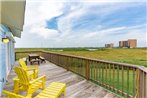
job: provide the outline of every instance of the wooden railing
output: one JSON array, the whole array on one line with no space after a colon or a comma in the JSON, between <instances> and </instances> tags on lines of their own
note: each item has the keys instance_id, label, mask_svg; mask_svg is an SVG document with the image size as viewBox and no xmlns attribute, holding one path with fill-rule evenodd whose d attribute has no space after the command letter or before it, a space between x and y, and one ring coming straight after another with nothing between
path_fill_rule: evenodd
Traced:
<instances>
[{"instance_id":1,"label":"wooden railing","mask_svg":"<svg viewBox=\"0 0 147 98\"><path fill-rule=\"evenodd\" d=\"M138 98L147 98L147 69L144 67L135 65L120 63L113 62L101 60L94 59L81 57L76 56L72 56L61 54L47 52L43 52L37 51L36 53L38 53L44 57L49 61L55 64L73 72L87 79L112 91L115 93L120 95L124 97L131 98L137 97ZM16 52L16 57L20 56L21 57L20 55L27 56L28 53L34 53L36 52ZM25 55L23 54L25 53Z\"/></svg>"}]
</instances>

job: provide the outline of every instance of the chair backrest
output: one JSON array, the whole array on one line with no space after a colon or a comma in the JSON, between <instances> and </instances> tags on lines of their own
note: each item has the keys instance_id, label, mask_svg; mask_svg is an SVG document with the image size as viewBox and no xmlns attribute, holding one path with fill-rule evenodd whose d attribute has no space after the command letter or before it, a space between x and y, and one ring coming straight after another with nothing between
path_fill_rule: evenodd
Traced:
<instances>
[{"instance_id":1,"label":"chair backrest","mask_svg":"<svg viewBox=\"0 0 147 98\"><path fill-rule=\"evenodd\" d=\"M1 91L6 95L6 98L25 98L25 97L11 92L5 90Z\"/></svg>"},{"instance_id":2,"label":"chair backrest","mask_svg":"<svg viewBox=\"0 0 147 98\"><path fill-rule=\"evenodd\" d=\"M19 82L23 84L28 85L29 83L29 78L27 74L26 70L24 70L24 69L19 67L15 67L14 70L17 75L19 79Z\"/></svg>"},{"instance_id":3,"label":"chair backrest","mask_svg":"<svg viewBox=\"0 0 147 98\"><path fill-rule=\"evenodd\" d=\"M24 60L23 59L19 59L19 63L23 69L27 69L27 66Z\"/></svg>"}]
</instances>

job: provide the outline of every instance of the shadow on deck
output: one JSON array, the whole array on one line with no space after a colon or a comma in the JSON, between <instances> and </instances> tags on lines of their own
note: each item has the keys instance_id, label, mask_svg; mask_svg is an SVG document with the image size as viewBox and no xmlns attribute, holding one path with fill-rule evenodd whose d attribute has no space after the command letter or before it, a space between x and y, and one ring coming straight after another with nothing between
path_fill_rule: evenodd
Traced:
<instances>
[{"instance_id":1,"label":"shadow on deck","mask_svg":"<svg viewBox=\"0 0 147 98\"><path fill-rule=\"evenodd\" d=\"M60 98L118 98L120 97L116 95L95 84L90 82L79 76L61 67L55 65L55 64L48 62L44 64L41 64L39 67L39 76L46 75L47 79L46 82L46 86L48 86L53 81L66 83L67 87L67 95L65 97L62 95L61 94ZM4 89L9 91L13 91L13 77L16 76L16 75L13 70L10 73L9 77L8 75L8 81L5 85ZM33 96L36 96L42 90L39 90L35 92ZM20 93L23 95L25 95L25 93L23 92ZM3 95L2 98L5 98ZM18 65L17 61L16 64L17 65Z\"/></svg>"}]
</instances>

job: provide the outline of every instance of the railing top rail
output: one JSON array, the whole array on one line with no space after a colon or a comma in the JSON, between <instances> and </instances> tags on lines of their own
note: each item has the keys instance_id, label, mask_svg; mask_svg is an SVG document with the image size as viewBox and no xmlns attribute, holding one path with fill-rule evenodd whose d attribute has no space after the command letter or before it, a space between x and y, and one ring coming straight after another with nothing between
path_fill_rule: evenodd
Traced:
<instances>
[{"instance_id":1,"label":"railing top rail","mask_svg":"<svg viewBox=\"0 0 147 98\"><path fill-rule=\"evenodd\" d=\"M138 68L139 69L143 71L147 74L147 68L143 66L137 66Z\"/></svg>"},{"instance_id":2,"label":"railing top rail","mask_svg":"<svg viewBox=\"0 0 147 98\"><path fill-rule=\"evenodd\" d=\"M18 51L15 53L26 53L37 52L43 52L41 51Z\"/></svg>"},{"instance_id":3,"label":"railing top rail","mask_svg":"<svg viewBox=\"0 0 147 98\"><path fill-rule=\"evenodd\" d=\"M136 65L132 64L120 63L111 61L103 60L96 59L84 57L71 55L63 54L53 52L39 51L24 51L22 52L15 52L18 53L25 53L29 52L27 53L34 52L40 52L47 53L54 54L62 56L70 57L79 59L83 59L91 61L95 61L96 62L109 64L122 66L134 68L138 69L137 68L145 72L146 74L147 72L147 68L143 66Z\"/></svg>"}]
</instances>

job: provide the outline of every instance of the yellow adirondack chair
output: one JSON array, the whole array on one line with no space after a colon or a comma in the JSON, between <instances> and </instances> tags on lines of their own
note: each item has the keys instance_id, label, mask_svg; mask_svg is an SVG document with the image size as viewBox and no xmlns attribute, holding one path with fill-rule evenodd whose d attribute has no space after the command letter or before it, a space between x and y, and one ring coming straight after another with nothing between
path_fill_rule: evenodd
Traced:
<instances>
[{"instance_id":1,"label":"yellow adirondack chair","mask_svg":"<svg viewBox=\"0 0 147 98\"><path fill-rule=\"evenodd\" d=\"M25 96L27 97L25 97L11 92L5 90L1 91L6 95L6 98L32 98L30 97Z\"/></svg>"},{"instance_id":2,"label":"yellow adirondack chair","mask_svg":"<svg viewBox=\"0 0 147 98\"><path fill-rule=\"evenodd\" d=\"M24 69L19 67L15 67L14 70L18 77L18 79L14 80L14 92L17 93L21 90L23 90L27 91L27 96L31 97L34 92L40 88L44 89L45 87L46 76L42 76L36 79L32 80L30 80L27 74L26 70L24 70Z\"/></svg>"},{"instance_id":3,"label":"yellow adirondack chair","mask_svg":"<svg viewBox=\"0 0 147 98\"><path fill-rule=\"evenodd\" d=\"M35 65L31 66L27 66L24 60L23 59L19 59L19 63L23 69L27 71L28 75L33 77L34 79L38 77L38 66L33 66Z\"/></svg>"},{"instance_id":4,"label":"yellow adirondack chair","mask_svg":"<svg viewBox=\"0 0 147 98\"><path fill-rule=\"evenodd\" d=\"M62 94L60 93L64 92L64 97L66 94L66 84L64 83L56 82L52 82L51 84L40 93L35 97L33 98L57 98Z\"/></svg>"},{"instance_id":5,"label":"yellow adirondack chair","mask_svg":"<svg viewBox=\"0 0 147 98\"><path fill-rule=\"evenodd\" d=\"M51 84L36 96L34 98L57 98L62 94L60 93L64 92L64 97L66 94L66 84L58 82L52 82ZM31 96L27 96L25 97L11 92L3 90L3 91L7 96L7 98L32 98Z\"/></svg>"}]
</instances>

